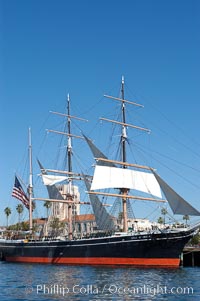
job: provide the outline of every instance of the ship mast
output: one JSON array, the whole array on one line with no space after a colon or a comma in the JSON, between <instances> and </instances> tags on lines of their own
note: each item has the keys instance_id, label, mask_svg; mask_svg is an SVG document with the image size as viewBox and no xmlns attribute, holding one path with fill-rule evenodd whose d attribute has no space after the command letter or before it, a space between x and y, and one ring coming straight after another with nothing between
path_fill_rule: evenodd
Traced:
<instances>
[{"instance_id":1,"label":"ship mast","mask_svg":"<svg viewBox=\"0 0 200 301\"><path fill-rule=\"evenodd\" d=\"M70 110L70 97L68 93L67 102L67 119L68 135L68 141L67 148L68 164L68 172L72 172L72 151L71 136L70 137L71 133L71 127Z\"/></svg>"},{"instance_id":2,"label":"ship mast","mask_svg":"<svg viewBox=\"0 0 200 301\"><path fill-rule=\"evenodd\" d=\"M74 206L74 198L72 188L72 180L78 176L77 180L82 180L84 175L75 173L72 170L72 137L74 138L85 139L81 136L78 136L71 133L71 120L74 119L82 121L88 121L88 120L74 116L70 115L70 97L68 93L67 100L67 113L63 113L51 111L50 112L54 114L58 115L62 117L66 117L67 131L68 132L64 132L52 130L47 129L49 130L46 131L67 136L67 168L66 166L67 171L56 170L48 169L43 169L43 172L48 172L59 173L68 175L68 189L65 200L55 199L49 199L49 201L57 202L62 203L67 203L68 205L68 236L69 240L73 239L72 231L73 233L72 220L72 210ZM77 202L80 204L90 204L87 202ZM37 198L37 200L46 200L48 199Z\"/></svg>"},{"instance_id":3,"label":"ship mast","mask_svg":"<svg viewBox=\"0 0 200 301\"><path fill-rule=\"evenodd\" d=\"M70 109L70 97L68 93L67 104L67 118L68 136L67 150L68 164L68 172L71 173L72 171L72 152L71 133L71 128ZM72 209L73 203L69 203L68 206L68 236L71 241L72 239ZM69 175L68 184L69 189L68 191L70 200L73 201L72 192L72 180Z\"/></svg>"},{"instance_id":4,"label":"ship mast","mask_svg":"<svg viewBox=\"0 0 200 301\"><path fill-rule=\"evenodd\" d=\"M126 127L125 125L126 121L125 112L124 91L124 78L122 75L121 90L122 107L122 121L124 125L122 127L122 133L121 137L122 143L122 162L126 162L126 137L127 139L126 131ZM125 169L125 166L124 167Z\"/></svg>"},{"instance_id":5,"label":"ship mast","mask_svg":"<svg viewBox=\"0 0 200 301\"><path fill-rule=\"evenodd\" d=\"M125 163L126 161L126 141L127 137L126 130L126 121L125 108L125 104L124 99L125 101L124 94L124 76L122 76L121 89L122 108L122 124L123 122L122 129L121 139L122 157L122 162ZM121 188L123 189L120 189L121 194L123 195L122 200L123 216L123 231L126 232L127 232L128 228L127 221L127 198L123 196L127 195L129 190L125 188ZM126 165L123 165L123 168L126 168Z\"/></svg>"},{"instance_id":6,"label":"ship mast","mask_svg":"<svg viewBox=\"0 0 200 301\"><path fill-rule=\"evenodd\" d=\"M121 164L123 169L126 169L128 165L129 166L133 166L133 164L129 164L127 163L126 154L126 149L127 135L126 130L127 126L130 127L143 131L148 132L150 132L149 129L141 127L135 125L131 125L126 123L126 106L125 108L126 103L134 105L134 106L143 107L143 105L133 102L131 102L125 99L124 90L124 76L122 76L121 87L121 97L119 98L107 95L104 95L105 97L113 99L121 102L121 112L122 116L121 118L121 122L105 118L101 118L99 119L103 120L117 124L121 125L121 157L121 162L109 160L106 161L112 162L117 164ZM128 228L127 221L127 198L129 198L128 194L129 190L129 188L120 188L120 194L119 194L115 196L120 196L121 194L122 201L122 205L123 227L123 232L127 232ZM134 167L139 168L146 169L146 167L144 166L136 165L135 163ZM96 159L100 161L105 161L105 159L99 158ZM138 199L137 197L133 197L133 198ZM149 168L147 167L147 169L151 169Z\"/></svg>"},{"instance_id":7,"label":"ship mast","mask_svg":"<svg viewBox=\"0 0 200 301\"><path fill-rule=\"evenodd\" d=\"M32 163L32 147L31 134L31 130L29 127L29 184L28 188L29 200L29 229L31 233L32 231L32 205L33 189L33 180Z\"/></svg>"}]
</instances>

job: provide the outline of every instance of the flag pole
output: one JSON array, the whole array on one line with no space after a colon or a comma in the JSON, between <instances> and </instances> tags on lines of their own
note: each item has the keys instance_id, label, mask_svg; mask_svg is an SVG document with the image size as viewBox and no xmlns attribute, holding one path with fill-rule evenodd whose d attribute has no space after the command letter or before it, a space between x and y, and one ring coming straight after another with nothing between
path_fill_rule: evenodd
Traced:
<instances>
[{"instance_id":1,"label":"flag pole","mask_svg":"<svg viewBox=\"0 0 200 301\"><path fill-rule=\"evenodd\" d=\"M33 189L33 182L32 165L32 149L31 132L31 128L29 128L29 185L28 189L29 199L29 229L31 233L32 231L32 205Z\"/></svg>"}]
</instances>

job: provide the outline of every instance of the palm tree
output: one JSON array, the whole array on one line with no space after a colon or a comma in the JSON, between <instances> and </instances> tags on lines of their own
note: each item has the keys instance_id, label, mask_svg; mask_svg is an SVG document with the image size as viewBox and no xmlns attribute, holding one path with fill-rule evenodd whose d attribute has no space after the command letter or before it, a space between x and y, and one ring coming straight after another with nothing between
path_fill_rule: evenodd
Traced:
<instances>
[{"instance_id":1,"label":"palm tree","mask_svg":"<svg viewBox=\"0 0 200 301\"><path fill-rule=\"evenodd\" d=\"M20 228L21 215L24 209L23 205L22 204L18 204L16 208L17 211L19 216L18 223Z\"/></svg>"},{"instance_id":2,"label":"palm tree","mask_svg":"<svg viewBox=\"0 0 200 301\"><path fill-rule=\"evenodd\" d=\"M7 228L8 226L8 220L9 216L11 213L11 209L8 207L7 206L4 210L7 220Z\"/></svg>"},{"instance_id":3,"label":"palm tree","mask_svg":"<svg viewBox=\"0 0 200 301\"><path fill-rule=\"evenodd\" d=\"M187 227L187 223L190 218L189 215L184 215L183 217L183 221L184 219L186 221L186 225Z\"/></svg>"},{"instance_id":4,"label":"palm tree","mask_svg":"<svg viewBox=\"0 0 200 301\"><path fill-rule=\"evenodd\" d=\"M33 223L32 232L34 234L37 232L39 227L37 223L37 219L33 219Z\"/></svg>"},{"instance_id":5,"label":"palm tree","mask_svg":"<svg viewBox=\"0 0 200 301\"><path fill-rule=\"evenodd\" d=\"M157 222L160 224L163 224L164 222L163 218L161 217L159 217Z\"/></svg>"},{"instance_id":6,"label":"palm tree","mask_svg":"<svg viewBox=\"0 0 200 301\"><path fill-rule=\"evenodd\" d=\"M166 208L162 208L161 210L161 214L164 216L163 220L164 218L164 224L165 226L165 215L168 213Z\"/></svg>"},{"instance_id":7,"label":"palm tree","mask_svg":"<svg viewBox=\"0 0 200 301\"><path fill-rule=\"evenodd\" d=\"M65 226L64 222L59 221L59 218L56 218L56 217L51 221L50 226L52 229L52 235L55 236L59 235L64 229Z\"/></svg>"},{"instance_id":8,"label":"palm tree","mask_svg":"<svg viewBox=\"0 0 200 301\"><path fill-rule=\"evenodd\" d=\"M47 219L48 221L49 213L49 209L51 208L52 204L52 202L48 201L44 202L44 205L42 206L46 207L47 213Z\"/></svg>"}]
</instances>

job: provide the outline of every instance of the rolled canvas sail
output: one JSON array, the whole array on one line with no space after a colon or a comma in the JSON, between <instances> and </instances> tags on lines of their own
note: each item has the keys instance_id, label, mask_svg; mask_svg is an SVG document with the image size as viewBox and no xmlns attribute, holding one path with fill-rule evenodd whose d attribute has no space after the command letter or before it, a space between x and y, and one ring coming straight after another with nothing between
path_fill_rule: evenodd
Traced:
<instances>
[{"instance_id":1,"label":"rolled canvas sail","mask_svg":"<svg viewBox=\"0 0 200 301\"><path fill-rule=\"evenodd\" d=\"M151 173L127 169L113 167L96 165L93 180L91 187L91 190L110 188L123 188L139 190L140 191L151 194L160 198L162 197L160 187L154 175Z\"/></svg>"},{"instance_id":2,"label":"rolled canvas sail","mask_svg":"<svg viewBox=\"0 0 200 301\"><path fill-rule=\"evenodd\" d=\"M48 175L44 175L43 173L42 177L44 185L46 185L47 187L47 185L51 186L55 184L63 181L67 179L67 177L66 176L62 176Z\"/></svg>"},{"instance_id":3,"label":"rolled canvas sail","mask_svg":"<svg viewBox=\"0 0 200 301\"><path fill-rule=\"evenodd\" d=\"M54 185L50 185L52 186L47 185L46 187L48 192L49 198L52 199L57 199L62 200L64 199L57 187ZM48 175L43 166L39 160L37 160L40 168L41 170L42 175Z\"/></svg>"}]
</instances>

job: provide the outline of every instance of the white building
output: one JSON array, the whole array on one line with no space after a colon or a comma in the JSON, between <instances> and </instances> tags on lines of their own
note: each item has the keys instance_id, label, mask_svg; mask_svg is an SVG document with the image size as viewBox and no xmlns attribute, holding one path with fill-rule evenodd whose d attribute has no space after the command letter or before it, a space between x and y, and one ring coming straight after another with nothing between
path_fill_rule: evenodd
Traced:
<instances>
[{"instance_id":1,"label":"white building","mask_svg":"<svg viewBox=\"0 0 200 301\"><path fill-rule=\"evenodd\" d=\"M72 185L71 186L71 193L69 184L65 184L63 185L57 185L57 187L59 191L65 200L69 199L69 195L73 195L72 196L73 199L75 204L72 205L72 214L75 215L79 215L80 213L80 204L77 203L80 202L80 195L78 186ZM60 219L58 220L63 220L68 218L68 207L69 205L65 203L54 202L52 208L52 213L53 217L56 217Z\"/></svg>"}]
</instances>

